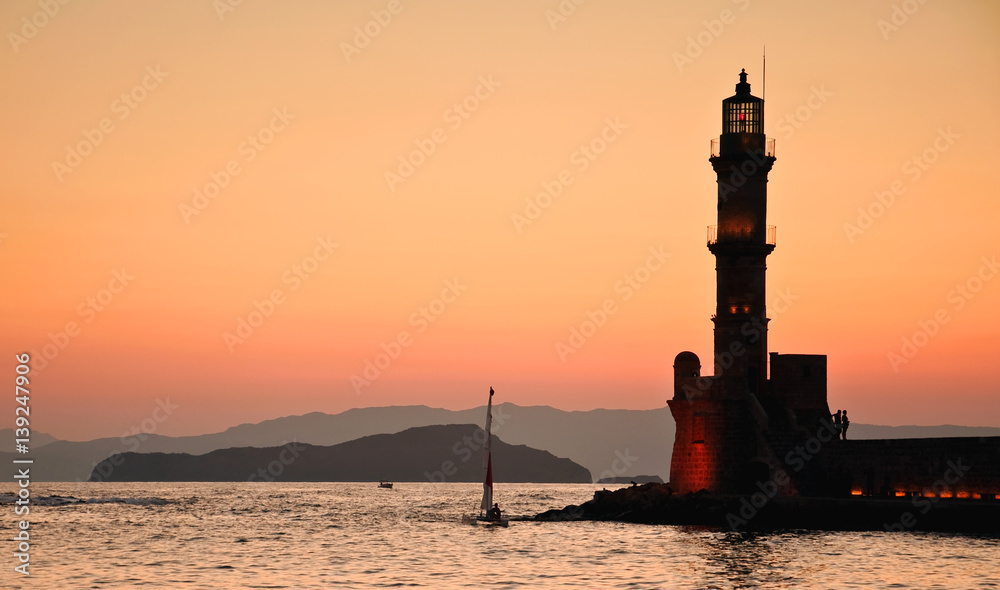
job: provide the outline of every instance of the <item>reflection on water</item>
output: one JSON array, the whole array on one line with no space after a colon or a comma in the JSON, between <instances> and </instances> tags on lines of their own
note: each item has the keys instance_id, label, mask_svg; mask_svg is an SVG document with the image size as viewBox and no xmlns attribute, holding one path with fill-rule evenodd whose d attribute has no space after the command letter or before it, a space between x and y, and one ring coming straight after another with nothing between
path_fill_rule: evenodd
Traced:
<instances>
[{"instance_id":1,"label":"reflection on water","mask_svg":"<svg viewBox=\"0 0 1000 590\"><path fill-rule=\"evenodd\" d=\"M393 586L433 588L842 588L853 587L934 588L980 588L1000 585L1000 537L907 533L790 531L767 534L735 533L704 528L633 525L617 523L552 523L512 522L508 530L461 525L460 516L476 507L482 487L475 484L403 483L390 490L377 489L376 484L36 484L33 492L87 499L115 497L128 500L32 507L32 578L11 577L12 564L4 565L0 587L47 588L363 588ZM496 497L510 517L525 516L589 499L598 485L500 485ZM0 520L0 534L9 540L13 535L13 509L0 504L10 515Z\"/></svg>"}]
</instances>

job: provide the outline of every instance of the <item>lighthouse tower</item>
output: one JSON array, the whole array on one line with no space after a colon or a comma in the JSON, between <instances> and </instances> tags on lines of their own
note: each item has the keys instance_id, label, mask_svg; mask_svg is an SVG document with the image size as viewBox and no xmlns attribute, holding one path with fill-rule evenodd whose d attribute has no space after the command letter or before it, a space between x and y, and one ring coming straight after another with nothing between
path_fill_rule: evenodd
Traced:
<instances>
[{"instance_id":1,"label":"lighthouse tower","mask_svg":"<svg viewBox=\"0 0 1000 590\"><path fill-rule=\"evenodd\" d=\"M717 286L714 322L714 377L701 377L700 359L692 352L681 352L674 361L675 395L668 403L677 426L671 466L671 486L680 493L705 489L715 493L742 493L752 490L755 482L769 477L766 434L768 417L761 403L768 391L767 319L765 305L765 260L775 247L775 227L766 225L767 177L775 161L774 140L766 138L763 127L764 101L752 95L745 70L740 73L735 95L722 100L722 131L720 137L712 140L710 161L718 177L718 224L709 226L707 244L716 259Z\"/></svg>"},{"instance_id":2,"label":"lighthouse tower","mask_svg":"<svg viewBox=\"0 0 1000 590\"><path fill-rule=\"evenodd\" d=\"M722 133L718 140L713 140L710 161L717 175L718 193L718 224L709 227L708 248L716 258L717 285L714 350L721 372L716 375L733 381L733 385L745 386L753 396L765 390L767 375L767 321L765 307L765 260L775 247L775 228L766 224L767 196L767 176L774 162L774 141L765 137L763 126L764 101L751 95L744 69L736 86L736 94L722 102Z\"/></svg>"}]
</instances>

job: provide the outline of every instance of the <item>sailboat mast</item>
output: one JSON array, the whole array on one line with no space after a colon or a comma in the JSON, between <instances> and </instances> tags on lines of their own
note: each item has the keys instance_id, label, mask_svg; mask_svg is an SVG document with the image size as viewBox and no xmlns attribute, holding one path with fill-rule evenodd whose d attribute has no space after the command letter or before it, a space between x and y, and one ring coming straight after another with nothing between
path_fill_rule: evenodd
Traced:
<instances>
[{"instance_id":1,"label":"sailboat mast","mask_svg":"<svg viewBox=\"0 0 1000 590\"><path fill-rule=\"evenodd\" d=\"M484 446L484 471L483 496L481 504L481 512L490 510L493 504L492 493L493 484L491 452L492 401L494 391L491 386L487 410L485 429L487 435Z\"/></svg>"}]
</instances>

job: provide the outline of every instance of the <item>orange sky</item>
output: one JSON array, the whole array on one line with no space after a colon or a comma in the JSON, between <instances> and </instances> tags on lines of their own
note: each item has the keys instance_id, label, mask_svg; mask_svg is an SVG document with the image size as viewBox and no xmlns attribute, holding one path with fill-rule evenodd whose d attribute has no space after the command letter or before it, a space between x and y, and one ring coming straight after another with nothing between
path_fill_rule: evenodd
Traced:
<instances>
[{"instance_id":1,"label":"orange sky","mask_svg":"<svg viewBox=\"0 0 1000 590\"><path fill-rule=\"evenodd\" d=\"M994 177L1000 124L1000 7L994 2L720 2L589 1L560 18L558 1L265 3L248 0L225 12L226 0L155 4L118 1L69 3L49 17L35 0L0 4L7 47L0 54L4 78L0 263L5 277L0 342L12 379L15 352L54 356L33 372L32 427L71 439L114 436L152 416L159 400L177 407L156 427L160 434L195 434L283 415L377 405L422 404L459 409L481 404L491 384L503 401L573 409L662 407L670 392L672 358L683 349L711 358L715 262L705 247L705 227L715 222L716 190L708 142L720 132L720 100L732 94L741 67L761 96L761 45L768 46L766 132L777 139L777 160L769 182L769 223L778 225L776 252L769 258L770 350L829 354L831 406L848 408L855 423L1000 425L1000 282L984 262L1000 254L1000 203ZM607 304L603 325L567 352L570 336ZM386 367L362 384L368 360ZM917 348L902 350L924 321ZM859 206L875 214L859 221Z\"/></svg>"}]
</instances>

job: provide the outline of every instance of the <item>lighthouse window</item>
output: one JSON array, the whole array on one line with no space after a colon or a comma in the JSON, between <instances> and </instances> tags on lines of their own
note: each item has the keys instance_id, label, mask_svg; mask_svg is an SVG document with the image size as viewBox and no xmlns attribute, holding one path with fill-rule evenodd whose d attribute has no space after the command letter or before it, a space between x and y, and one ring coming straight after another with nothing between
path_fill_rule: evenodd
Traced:
<instances>
[{"instance_id":1,"label":"lighthouse window","mask_svg":"<svg viewBox=\"0 0 1000 590\"><path fill-rule=\"evenodd\" d=\"M749 313L752 305L747 301L738 299L737 297L731 297L729 300L729 304L728 309L731 314L745 313Z\"/></svg>"},{"instance_id":2,"label":"lighthouse window","mask_svg":"<svg viewBox=\"0 0 1000 590\"><path fill-rule=\"evenodd\" d=\"M760 105L756 102L731 102L726 105L725 109L726 119L724 127L724 133L761 133L760 116Z\"/></svg>"},{"instance_id":3,"label":"lighthouse window","mask_svg":"<svg viewBox=\"0 0 1000 590\"><path fill-rule=\"evenodd\" d=\"M705 421L703 415L694 415L692 425L692 444L703 444L705 441Z\"/></svg>"}]
</instances>

